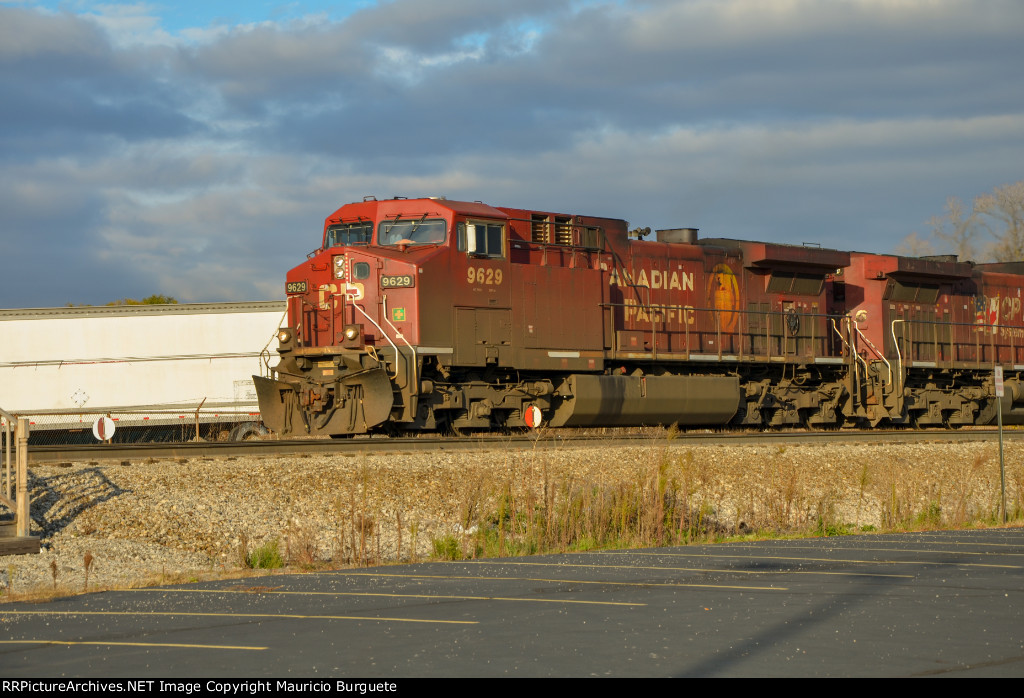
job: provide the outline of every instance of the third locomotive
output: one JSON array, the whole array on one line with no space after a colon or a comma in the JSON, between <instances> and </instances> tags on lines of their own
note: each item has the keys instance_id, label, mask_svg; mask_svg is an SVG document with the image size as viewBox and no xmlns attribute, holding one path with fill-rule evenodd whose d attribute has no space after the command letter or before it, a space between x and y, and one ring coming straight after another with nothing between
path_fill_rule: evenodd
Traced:
<instances>
[{"instance_id":1,"label":"third locomotive","mask_svg":"<svg viewBox=\"0 0 1024 698\"><path fill-rule=\"evenodd\" d=\"M1007 373L1004 421L1024 424L1024 316L1021 297L1024 263L978 265L951 257L914 258L698 236L695 229L660 230L651 241L620 220L507 208L435 198L378 200L371 198L339 208L326 220L321 246L287 274L288 323L279 333L279 362L266 377L254 376L265 424L282 435L348 435L380 430L648 424L774 426L904 425L951 426L991 423L997 413L992 370L1000 364Z\"/></svg>"}]
</instances>

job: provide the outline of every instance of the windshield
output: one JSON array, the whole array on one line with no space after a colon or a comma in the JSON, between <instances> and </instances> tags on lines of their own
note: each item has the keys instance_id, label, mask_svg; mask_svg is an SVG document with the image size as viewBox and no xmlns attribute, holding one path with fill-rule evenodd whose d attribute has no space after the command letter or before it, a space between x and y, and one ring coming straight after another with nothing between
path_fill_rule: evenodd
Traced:
<instances>
[{"instance_id":1,"label":"windshield","mask_svg":"<svg viewBox=\"0 0 1024 698\"><path fill-rule=\"evenodd\" d=\"M446 222L441 219L413 219L382 221L378 228L378 245L385 246L402 244L409 245L440 244L446 241Z\"/></svg>"},{"instance_id":2,"label":"windshield","mask_svg":"<svg viewBox=\"0 0 1024 698\"><path fill-rule=\"evenodd\" d=\"M371 221L358 222L332 225L328 227L326 235L326 247L331 247L369 244L372 234L373 225Z\"/></svg>"}]
</instances>

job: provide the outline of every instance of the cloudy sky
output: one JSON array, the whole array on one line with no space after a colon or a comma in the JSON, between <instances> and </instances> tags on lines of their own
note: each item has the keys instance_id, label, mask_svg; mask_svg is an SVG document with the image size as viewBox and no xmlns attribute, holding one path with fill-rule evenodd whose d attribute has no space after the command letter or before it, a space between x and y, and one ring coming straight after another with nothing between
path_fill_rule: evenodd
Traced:
<instances>
[{"instance_id":1,"label":"cloudy sky","mask_svg":"<svg viewBox=\"0 0 1024 698\"><path fill-rule=\"evenodd\" d=\"M168 293L182 301L256 300L282 297L284 272L318 245L324 217L339 205L369 195L437 196L626 219L634 226L701 228L702 234L888 252L942 210L948 196L971 197L1024 178L1024 4L1018 0L388 0L117 3L82 0L0 1L0 307L39 307Z\"/></svg>"}]
</instances>

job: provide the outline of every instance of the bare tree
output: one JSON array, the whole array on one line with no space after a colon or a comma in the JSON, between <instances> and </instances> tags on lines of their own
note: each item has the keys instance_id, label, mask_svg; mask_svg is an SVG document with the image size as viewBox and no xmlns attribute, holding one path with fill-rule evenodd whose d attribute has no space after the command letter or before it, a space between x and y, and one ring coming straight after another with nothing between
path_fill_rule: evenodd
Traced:
<instances>
[{"instance_id":1,"label":"bare tree","mask_svg":"<svg viewBox=\"0 0 1024 698\"><path fill-rule=\"evenodd\" d=\"M966 212L964 205L957 197L949 197L946 202L946 214L942 216L936 216L927 221L931 227L933 236L942 243L941 247L949 250L963 260L974 260L978 259L975 240L979 232L979 224L977 210Z\"/></svg>"},{"instance_id":2,"label":"bare tree","mask_svg":"<svg viewBox=\"0 0 1024 698\"><path fill-rule=\"evenodd\" d=\"M977 197L974 202L974 215L981 220L981 225L997 240L993 249L993 257L998 261L1024 261L1024 180L1019 182L998 187L990 194L985 194Z\"/></svg>"},{"instance_id":3,"label":"bare tree","mask_svg":"<svg viewBox=\"0 0 1024 698\"><path fill-rule=\"evenodd\" d=\"M1024 180L1016 183L995 188L992 193L976 196L970 210L956 197L947 198L944 214L930 219L931 237L939 251L956 253L960 259L980 261L1024 261ZM928 254L932 251L927 241L912 232L895 251L899 254ZM992 242L982 245L979 240L983 237L990 237Z\"/></svg>"},{"instance_id":4,"label":"bare tree","mask_svg":"<svg viewBox=\"0 0 1024 698\"><path fill-rule=\"evenodd\" d=\"M916 232L912 232L903 239L900 245L895 248L894 252L898 255L916 257L931 255L935 253L932 243L928 240L920 237Z\"/></svg>"}]
</instances>

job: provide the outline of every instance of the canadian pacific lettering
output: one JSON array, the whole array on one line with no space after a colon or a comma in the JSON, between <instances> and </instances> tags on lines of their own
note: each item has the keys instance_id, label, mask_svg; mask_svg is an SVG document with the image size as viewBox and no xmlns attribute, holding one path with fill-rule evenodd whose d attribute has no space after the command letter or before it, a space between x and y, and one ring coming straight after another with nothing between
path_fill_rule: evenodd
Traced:
<instances>
[{"instance_id":1,"label":"canadian pacific lettering","mask_svg":"<svg viewBox=\"0 0 1024 698\"><path fill-rule=\"evenodd\" d=\"M609 285L627 286L632 285L650 288L656 290L660 289L690 291L694 290L694 273L682 271L668 271L656 269L647 270L641 269L634 274L624 269L612 269L609 278Z\"/></svg>"}]
</instances>

